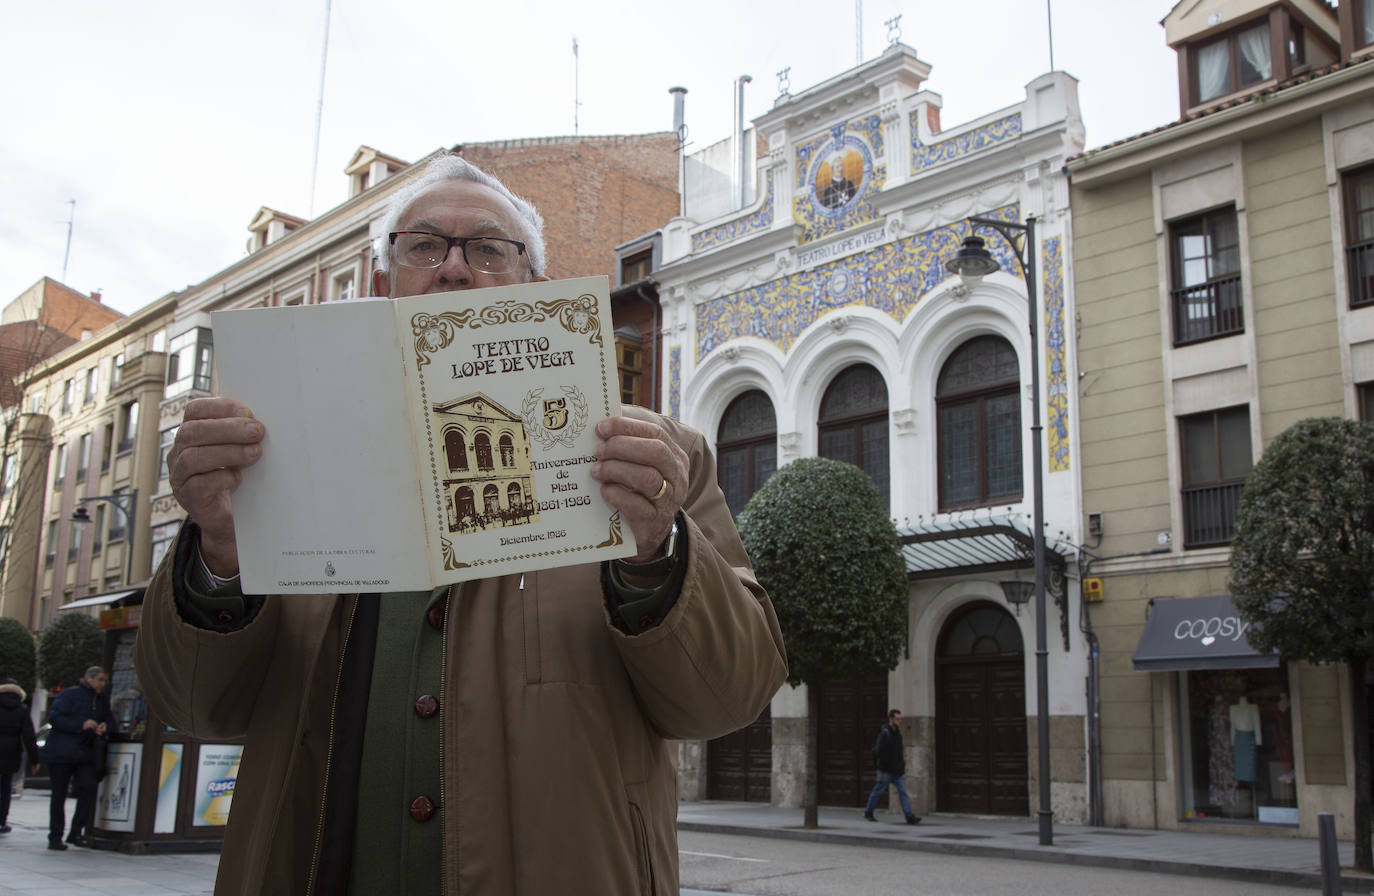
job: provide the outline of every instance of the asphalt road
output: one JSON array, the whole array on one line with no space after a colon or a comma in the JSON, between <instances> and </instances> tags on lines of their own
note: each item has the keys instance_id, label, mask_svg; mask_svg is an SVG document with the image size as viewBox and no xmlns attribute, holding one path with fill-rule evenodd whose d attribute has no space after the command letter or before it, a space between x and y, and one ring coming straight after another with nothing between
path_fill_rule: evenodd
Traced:
<instances>
[{"instance_id":1,"label":"asphalt road","mask_svg":"<svg viewBox=\"0 0 1374 896\"><path fill-rule=\"evenodd\" d=\"M1182 896L1189 894L1217 896L1313 896L1313 889L1051 863L941 855L935 853L682 831L679 835L683 895L696 896L699 892L742 894L749 896L908 896Z\"/></svg>"}]
</instances>

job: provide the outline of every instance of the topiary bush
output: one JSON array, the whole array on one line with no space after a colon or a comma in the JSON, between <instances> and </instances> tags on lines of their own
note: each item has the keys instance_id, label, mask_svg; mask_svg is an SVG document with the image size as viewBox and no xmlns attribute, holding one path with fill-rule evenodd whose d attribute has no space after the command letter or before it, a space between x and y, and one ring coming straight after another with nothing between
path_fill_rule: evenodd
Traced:
<instances>
[{"instance_id":1,"label":"topiary bush","mask_svg":"<svg viewBox=\"0 0 1374 896\"><path fill-rule=\"evenodd\" d=\"M13 678L28 695L33 693L36 675L36 651L33 635L24 624L11 617L0 617L0 679Z\"/></svg>"},{"instance_id":2,"label":"topiary bush","mask_svg":"<svg viewBox=\"0 0 1374 896\"><path fill-rule=\"evenodd\" d=\"M790 684L808 684L807 752L803 803L805 828L818 827L819 684L896 666L906 641L907 585L905 566L897 533L878 490L866 473L851 464L820 458L804 458L781 468L755 493L739 516L738 526L758 578L768 592L777 613L787 653Z\"/></svg>"},{"instance_id":3,"label":"topiary bush","mask_svg":"<svg viewBox=\"0 0 1374 896\"><path fill-rule=\"evenodd\" d=\"M37 658L37 670L44 687L51 689L70 687L78 683L88 667L103 662L104 644L102 635L95 620L80 611L59 612L42 630L39 639Z\"/></svg>"}]
</instances>

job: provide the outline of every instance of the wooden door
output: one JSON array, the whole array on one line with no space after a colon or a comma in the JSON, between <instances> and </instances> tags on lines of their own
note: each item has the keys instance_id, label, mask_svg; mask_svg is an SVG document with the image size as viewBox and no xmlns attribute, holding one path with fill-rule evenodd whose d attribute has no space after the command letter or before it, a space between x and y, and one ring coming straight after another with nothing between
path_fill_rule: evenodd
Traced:
<instances>
[{"instance_id":1,"label":"wooden door","mask_svg":"<svg viewBox=\"0 0 1374 896\"><path fill-rule=\"evenodd\" d=\"M819 805L863 807L874 784L872 750L879 728L885 722L887 713L887 671L879 670L866 676L823 684L820 689L818 777L819 781Z\"/></svg>"},{"instance_id":2,"label":"wooden door","mask_svg":"<svg viewBox=\"0 0 1374 896\"><path fill-rule=\"evenodd\" d=\"M977 603L951 619L941 636L936 664L936 741L937 807L942 811L979 814L1020 815L1029 814L1024 671L1021 635L1013 617L995 604Z\"/></svg>"},{"instance_id":3,"label":"wooden door","mask_svg":"<svg viewBox=\"0 0 1374 896\"><path fill-rule=\"evenodd\" d=\"M771 798L771 766L772 728L770 708L766 707L757 720L746 727L707 742L707 799L769 803Z\"/></svg>"}]
</instances>

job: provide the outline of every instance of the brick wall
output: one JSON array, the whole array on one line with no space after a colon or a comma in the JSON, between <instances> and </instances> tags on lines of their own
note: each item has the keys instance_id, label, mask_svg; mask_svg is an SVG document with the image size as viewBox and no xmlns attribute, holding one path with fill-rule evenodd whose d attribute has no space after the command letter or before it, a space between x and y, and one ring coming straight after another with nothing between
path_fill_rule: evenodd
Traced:
<instances>
[{"instance_id":1,"label":"brick wall","mask_svg":"<svg viewBox=\"0 0 1374 896\"><path fill-rule=\"evenodd\" d=\"M615 247L659 228L679 212L677 138L671 131L644 135L545 138L459 145L453 149L467 160L497 176L516 193L532 202L544 217L549 277L560 278L605 274L615 283Z\"/></svg>"}]
</instances>

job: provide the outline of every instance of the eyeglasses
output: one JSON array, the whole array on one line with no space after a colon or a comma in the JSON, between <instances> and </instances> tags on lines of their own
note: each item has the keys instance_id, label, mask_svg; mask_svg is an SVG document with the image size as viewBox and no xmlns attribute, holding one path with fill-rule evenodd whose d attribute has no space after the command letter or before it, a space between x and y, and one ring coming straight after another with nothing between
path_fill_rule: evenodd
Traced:
<instances>
[{"instance_id":1,"label":"eyeglasses","mask_svg":"<svg viewBox=\"0 0 1374 896\"><path fill-rule=\"evenodd\" d=\"M526 253L526 245L519 241L495 237L453 237L425 232L392 232L389 236L394 260L399 264L410 268L431 269L441 266L455 245L459 247L465 261L472 270L488 274L506 273L515 270L519 263L520 256Z\"/></svg>"}]
</instances>

